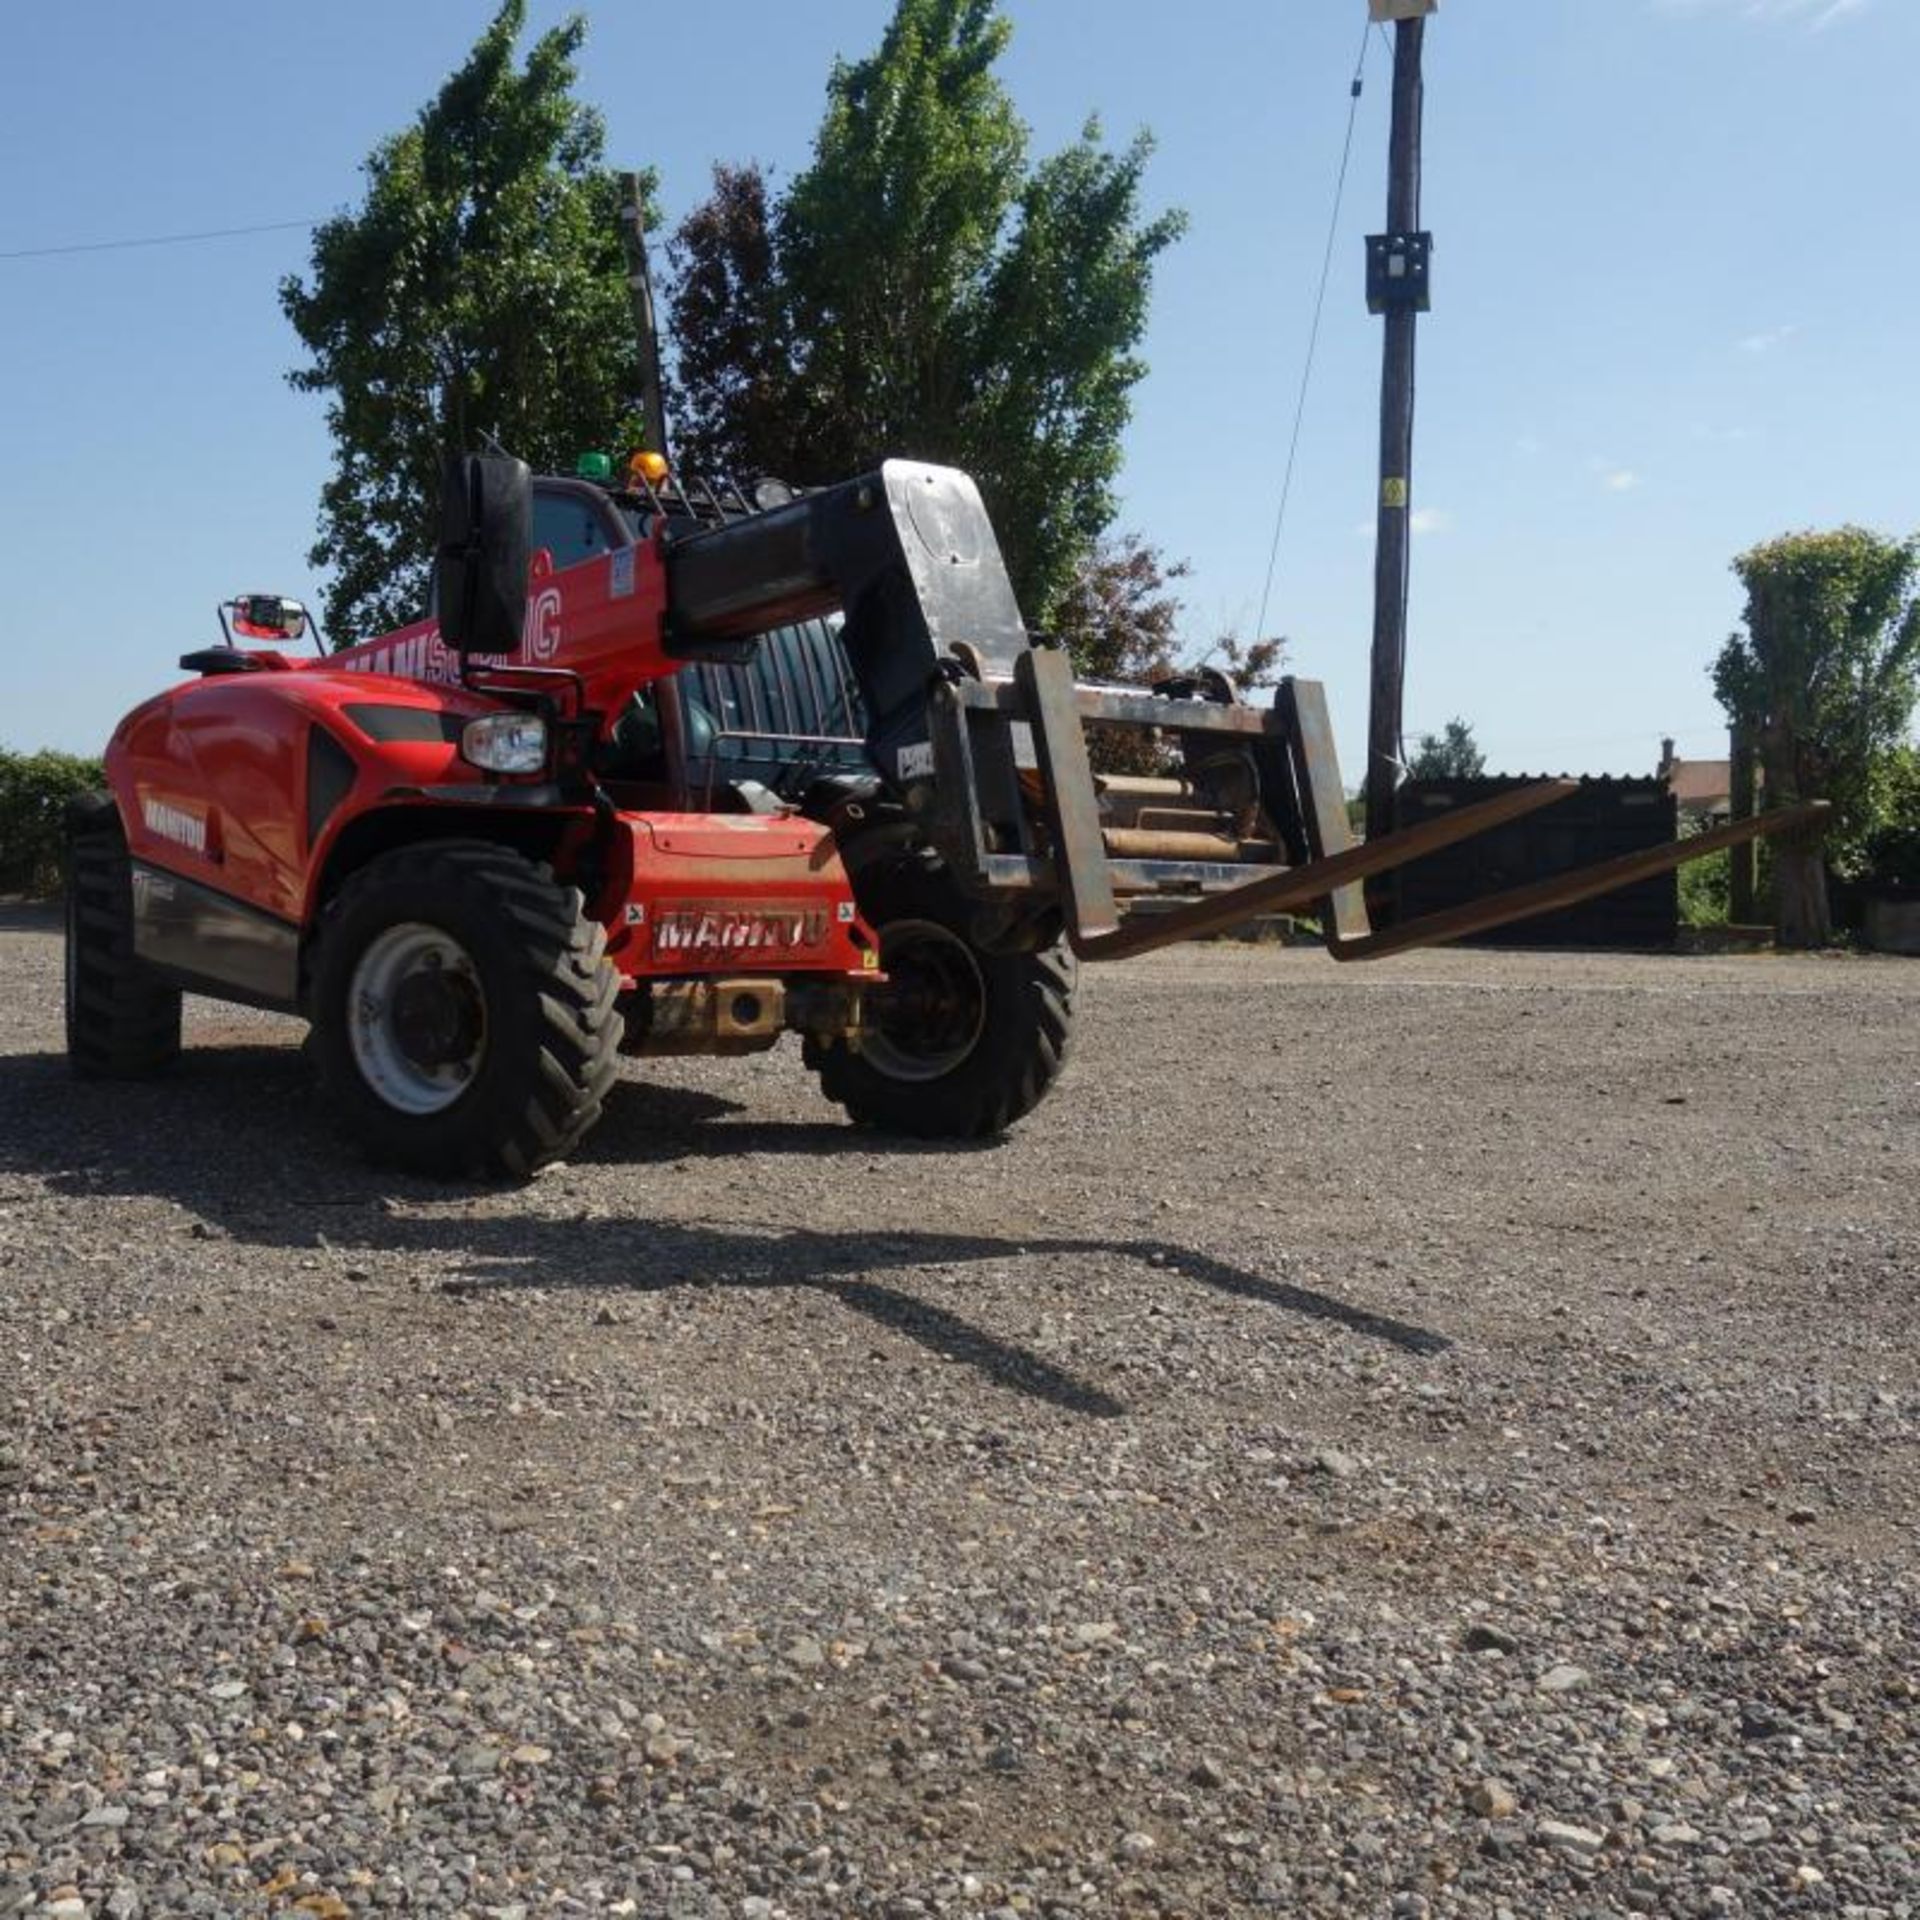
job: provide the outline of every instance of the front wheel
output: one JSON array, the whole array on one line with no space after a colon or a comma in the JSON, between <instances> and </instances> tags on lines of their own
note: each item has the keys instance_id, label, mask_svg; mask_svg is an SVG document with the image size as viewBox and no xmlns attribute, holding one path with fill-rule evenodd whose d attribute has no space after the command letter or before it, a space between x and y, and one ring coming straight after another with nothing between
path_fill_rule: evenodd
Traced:
<instances>
[{"instance_id":1,"label":"front wheel","mask_svg":"<svg viewBox=\"0 0 1920 1920\"><path fill-rule=\"evenodd\" d=\"M347 882L322 927L314 975L314 1053L323 1085L348 1131L376 1161L432 1175L523 1178L570 1150L597 1118L616 1073L618 974L605 957L603 930L583 915L581 895L514 851L483 842L447 842L400 849L375 861Z\"/></svg>"},{"instance_id":2,"label":"front wheel","mask_svg":"<svg viewBox=\"0 0 1920 1920\"><path fill-rule=\"evenodd\" d=\"M1076 963L1061 945L1030 953L998 953L982 950L970 935L971 906L943 873L905 865L878 876L861 889L861 911L878 932L887 984L874 991L858 1051L841 1042L809 1042L806 1055L826 1094L861 1124L918 1138L978 1139L998 1134L1033 1110L1051 1089L1065 1061L1071 1028Z\"/></svg>"},{"instance_id":3,"label":"front wheel","mask_svg":"<svg viewBox=\"0 0 1920 1920\"><path fill-rule=\"evenodd\" d=\"M170 1066L180 1053L182 996L178 989L151 972L135 954L132 870L123 830L112 796L101 792L77 799L68 807L65 924L65 1011L68 1058L75 1074L89 1078L134 1078Z\"/></svg>"}]
</instances>

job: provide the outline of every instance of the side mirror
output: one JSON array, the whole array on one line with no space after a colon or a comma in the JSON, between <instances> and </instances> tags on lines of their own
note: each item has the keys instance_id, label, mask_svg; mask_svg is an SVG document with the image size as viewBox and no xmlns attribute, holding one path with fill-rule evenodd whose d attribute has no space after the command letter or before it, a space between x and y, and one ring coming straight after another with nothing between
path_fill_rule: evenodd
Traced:
<instances>
[{"instance_id":1,"label":"side mirror","mask_svg":"<svg viewBox=\"0 0 1920 1920\"><path fill-rule=\"evenodd\" d=\"M519 650L524 624L531 542L532 495L530 470L523 461L507 457L458 455L448 458L436 571L436 597L441 635L446 644L460 653L511 654Z\"/></svg>"},{"instance_id":2,"label":"side mirror","mask_svg":"<svg viewBox=\"0 0 1920 1920\"><path fill-rule=\"evenodd\" d=\"M231 633L248 638L273 641L297 641L307 633L309 616L300 602L277 595L243 594L224 605L222 611L230 616Z\"/></svg>"}]
</instances>

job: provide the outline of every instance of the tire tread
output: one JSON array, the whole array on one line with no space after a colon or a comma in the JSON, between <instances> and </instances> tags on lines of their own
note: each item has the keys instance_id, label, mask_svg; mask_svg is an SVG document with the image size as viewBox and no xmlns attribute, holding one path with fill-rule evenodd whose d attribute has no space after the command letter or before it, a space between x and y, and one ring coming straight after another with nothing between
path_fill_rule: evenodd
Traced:
<instances>
[{"instance_id":1,"label":"tire tread","mask_svg":"<svg viewBox=\"0 0 1920 1920\"><path fill-rule=\"evenodd\" d=\"M513 849L482 841L451 841L400 848L352 876L335 900L319 935L316 980L332 961L327 947L345 918L376 889L395 889L404 898L449 890L508 930L517 949L512 969L519 996L538 1024L530 1059L484 1127L387 1126L366 1143L378 1158L438 1177L524 1178L570 1151L597 1121L617 1073L622 1024L617 1005L620 977L606 957L605 929L586 917L581 893ZM343 1108L365 1103L343 1039L316 1047L324 1087Z\"/></svg>"},{"instance_id":2,"label":"tire tread","mask_svg":"<svg viewBox=\"0 0 1920 1920\"><path fill-rule=\"evenodd\" d=\"M804 1056L827 1098L842 1106L856 1124L913 1138L980 1140L1000 1135L1031 1113L1056 1084L1069 1052L1076 964L1068 950L1057 946L1022 955L977 955L984 969L1006 975L1005 997L989 1011L989 1027L975 1056L938 1081L890 1082L856 1051L839 1042L809 1043ZM966 905L942 872L909 866L881 876L861 905L883 936L886 921L921 916L961 928Z\"/></svg>"},{"instance_id":3,"label":"tire tread","mask_svg":"<svg viewBox=\"0 0 1920 1920\"><path fill-rule=\"evenodd\" d=\"M76 801L67 813L68 913L66 937L70 947L66 1015L67 1050L71 1069L82 1078L121 1079L144 1077L170 1066L180 1054L182 993L155 975L137 957L134 946L131 864L117 809L110 795L97 793Z\"/></svg>"}]
</instances>

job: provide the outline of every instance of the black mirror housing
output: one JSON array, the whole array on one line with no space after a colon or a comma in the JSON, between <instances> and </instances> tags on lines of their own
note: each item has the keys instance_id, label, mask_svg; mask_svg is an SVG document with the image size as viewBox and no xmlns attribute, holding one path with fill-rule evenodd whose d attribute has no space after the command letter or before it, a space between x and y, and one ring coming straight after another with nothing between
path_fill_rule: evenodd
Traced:
<instances>
[{"instance_id":1,"label":"black mirror housing","mask_svg":"<svg viewBox=\"0 0 1920 1920\"><path fill-rule=\"evenodd\" d=\"M463 654L513 654L519 649L524 623L531 550L532 494L530 470L525 462L509 457L454 454L447 462L436 573L436 596L441 636L448 646Z\"/></svg>"}]
</instances>

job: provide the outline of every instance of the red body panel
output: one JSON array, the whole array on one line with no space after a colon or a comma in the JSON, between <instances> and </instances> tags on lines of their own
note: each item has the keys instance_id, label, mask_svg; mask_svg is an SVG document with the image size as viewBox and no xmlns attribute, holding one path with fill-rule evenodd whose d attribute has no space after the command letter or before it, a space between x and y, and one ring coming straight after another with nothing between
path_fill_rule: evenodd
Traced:
<instances>
[{"instance_id":1,"label":"red body panel","mask_svg":"<svg viewBox=\"0 0 1920 1920\"><path fill-rule=\"evenodd\" d=\"M136 709L115 731L105 762L135 859L185 876L291 923L306 924L314 910L317 880L330 845L349 818L396 792L427 785L482 785L485 777L459 760L457 745L441 741L374 742L343 711L356 704L413 705L470 716L493 710L495 704L457 688L430 689L407 683L379 683L310 668L217 676L185 684ZM317 724L342 746L359 770L352 787L311 846L308 837L308 734Z\"/></svg>"},{"instance_id":2,"label":"red body panel","mask_svg":"<svg viewBox=\"0 0 1920 1920\"><path fill-rule=\"evenodd\" d=\"M117 727L105 759L134 860L187 878L304 931L317 916L330 857L352 824L381 809L441 808L449 834L484 835L491 807L476 804L469 823L459 803L463 793L484 804L493 789L541 784L488 775L460 758L458 725L505 703L460 684L460 664L429 619L319 661L265 655L262 668L193 680L141 705ZM872 977L878 945L856 916L851 884L826 829L797 815L616 814L608 825L583 805L542 807L542 818L565 823L559 865L594 841L607 878L589 908L608 930L611 956L625 977L726 973L822 972ZM680 668L663 647L664 572L658 545L620 549L534 580L520 652L472 666L557 668L579 677L582 706L610 724L638 688ZM344 794L310 795L316 727L344 752L354 771ZM429 738L374 738L354 709L410 710Z\"/></svg>"},{"instance_id":3,"label":"red body panel","mask_svg":"<svg viewBox=\"0 0 1920 1920\"><path fill-rule=\"evenodd\" d=\"M666 653L663 642L665 598L664 562L658 544L613 549L561 572L541 574L531 581L521 647L513 656L476 656L474 668L518 666L571 672L582 682L582 705L613 721L639 687L677 671L682 663ZM441 640L437 621L430 618L334 655L327 666L447 684L460 680L460 660Z\"/></svg>"},{"instance_id":4,"label":"red body panel","mask_svg":"<svg viewBox=\"0 0 1920 1920\"><path fill-rule=\"evenodd\" d=\"M816 971L871 975L877 965L877 944L856 917L850 884L828 830L806 819L684 814L620 815L626 870L613 884L615 912L598 914L610 928L609 955L628 977L719 971L746 973Z\"/></svg>"}]
</instances>

